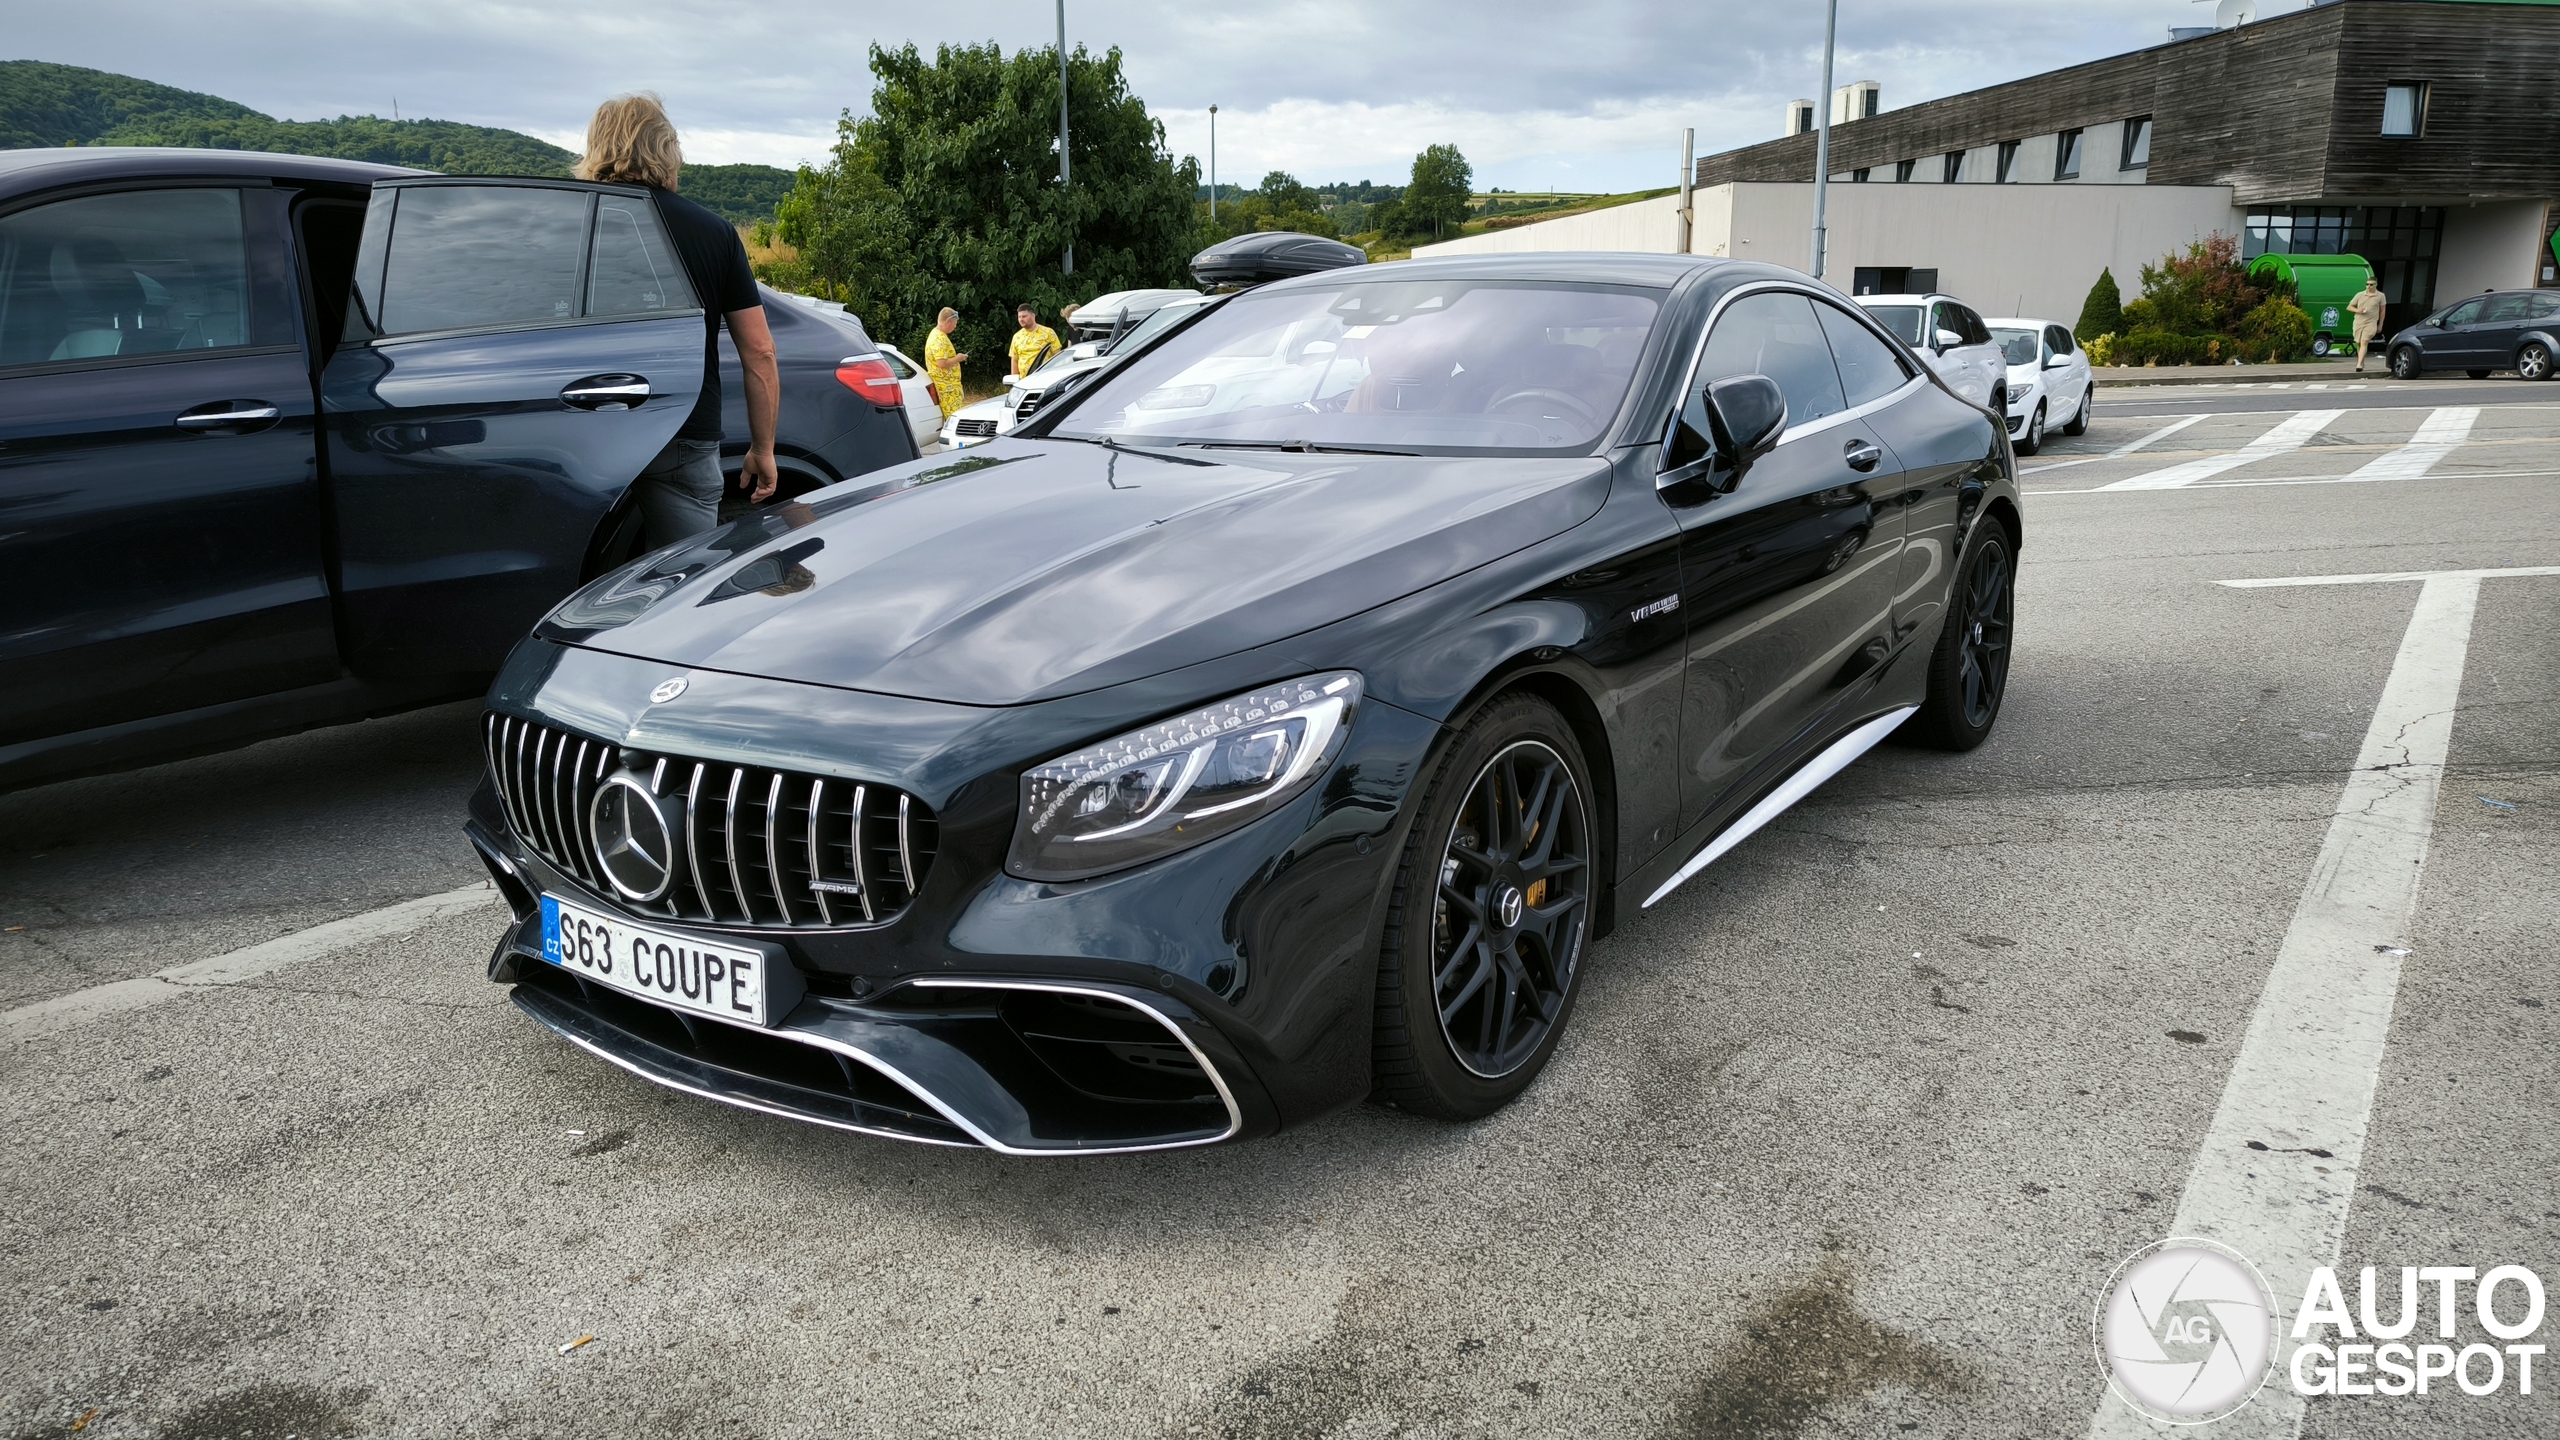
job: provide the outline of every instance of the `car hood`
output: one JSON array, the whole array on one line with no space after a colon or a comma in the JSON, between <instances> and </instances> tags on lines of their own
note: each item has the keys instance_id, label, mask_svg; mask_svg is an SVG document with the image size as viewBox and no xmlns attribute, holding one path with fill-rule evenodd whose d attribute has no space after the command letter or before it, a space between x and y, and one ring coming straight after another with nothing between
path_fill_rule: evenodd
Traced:
<instances>
[{"instance_id":1,"label":"car hood","mask_svg":"<svg viewBox=\"0 0 2560 1440\"><path fill-rule=\"evenodd\" d=\"M565 642L676 665L971 705L1025 704L1137 679L1271 643L1397 599L1564 531L1598 512L1610 484L1605 458L1354 457L1251 452L1210 461L1059 441L1004 440L960 458L936 457L773 508L592 585L544 621L543 634ZM882 482L906 486L871 499Z\"/></svg>"}]
</instances>

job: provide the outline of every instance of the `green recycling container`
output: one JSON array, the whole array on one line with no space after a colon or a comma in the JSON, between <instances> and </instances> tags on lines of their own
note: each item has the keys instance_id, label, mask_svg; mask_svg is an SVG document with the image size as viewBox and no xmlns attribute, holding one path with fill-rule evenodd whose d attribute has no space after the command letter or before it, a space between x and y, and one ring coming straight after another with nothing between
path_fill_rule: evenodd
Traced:
<instances>
[{"instance_id":1,"label":"green recycling container","mask_svg":"<svg viewBox=\"0 0 2560 1440\"><path fill-rule=\"evenodd\" d=\"M2297 288L2297 302L2312 321L2312 354L2321 356L2352 345L2354 318L2347 303L2364 289L2373 272L2363 257L2345 254L2261 255L2248 268L2249 279L2260 284L2289 281Z\"/></svg>"}]
</instances>

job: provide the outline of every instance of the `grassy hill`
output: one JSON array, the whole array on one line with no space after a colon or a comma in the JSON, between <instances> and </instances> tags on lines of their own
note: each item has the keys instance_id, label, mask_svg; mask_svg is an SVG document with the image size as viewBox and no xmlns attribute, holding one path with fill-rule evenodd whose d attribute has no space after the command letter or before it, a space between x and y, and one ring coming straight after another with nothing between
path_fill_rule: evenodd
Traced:
<instances>
[{"instance_id":1,"label":"grassy hill","mask_svg":"<svg viewBox=\"0 0 2560 1440\"><path fill-rule=\"evenodd\" d=\"M344 116L328 121L280 121L229 100L102 71L35 61L0 61L0 148L108 145L235 149L356 159L456 174L568 175L574 153L518 131L439 120L388 120L373 116ZM682 193L738 224L767 219L792 184L793 172L762 165L687 165L682 176Z\"/></svg>"}]
</instances>

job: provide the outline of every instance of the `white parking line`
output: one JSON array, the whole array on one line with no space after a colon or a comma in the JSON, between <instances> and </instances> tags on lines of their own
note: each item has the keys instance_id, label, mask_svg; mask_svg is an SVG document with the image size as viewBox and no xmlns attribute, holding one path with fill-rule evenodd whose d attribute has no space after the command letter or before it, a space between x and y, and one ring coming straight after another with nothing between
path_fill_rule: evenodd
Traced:
<instances>
[{"instance_id":1,"label":"white parking line","mask_svg":"<svg viewBox=\"0 0 2560 1440\"><path fill-rule=\"evenodd\" d=\"M2190 415L2156 430L2136 440L2103 454L2049 464L2020 470L2021 476L2109 459L2119 458L2139 451L2208 417L2204 414Z\"/></svg>"},{"instance_id":2,"label":"white parking line","mask_svg":"<svg viewBox=\"0 0 2560 1440\"><path fill-rule=\"evenodd\" d=\"M2250 463L2295 451L2345 411L2340 409L2300 410L2233 453L2196 460L2122 480L2102 488L2117 490L2182 488Z\"/></svg>"},{"instance_id":3,"label":"white parking line","mask_svg":"<svg viewBox=\"0 0 2560 1440\"><path fill-rule=\"evenodd\" d=\"M2407 444L2364 465L2348 478L2378 481L2420 478L2461 445L2467 438L2481 410L2475 407L2440 407L2431 412Z\"/></svg>"},{"instance_id":4,"label":"white parking line","mask_svg":"<svg viewBox=\"0 0 2560 1440\"><path fill-rule=\"evenodd\" d=\"M2268 975L2167 1235L2214 1238L2250 1257L2267 1277L2280 1312L2290 1312L2316 1266L2334 1265L2359 1173L2362 1149L2449 747L2479 587L2485 577L2560 574L2559 566L2223 581L2234 589L2422 581L2416 607L2274 964ZM2217 1437L2287 1440L2299 1433L2306 1407L2286 1379L2293 1343L2281 1337L2267 1383L2252 1405L2215 1425ZM2137 1415L2110 1389L2091 1420L2092 1440L2176 1432Z\"/></svg>"},{"instance_id":5,"label":"white parking line","mask_svg":"<svg viewBox=\"0 0 2560 1440\"><path fill-rule=\"evenodd\" d=\"M232 985L365 942L404 933L499 902L495 887L484 882L322 924L242 949L161 970L153 975L92 987L0 1012L0 1040L19 1042L56 1034L84 1023L187 994L191 989Z\"/></svg>"}]
</instances>

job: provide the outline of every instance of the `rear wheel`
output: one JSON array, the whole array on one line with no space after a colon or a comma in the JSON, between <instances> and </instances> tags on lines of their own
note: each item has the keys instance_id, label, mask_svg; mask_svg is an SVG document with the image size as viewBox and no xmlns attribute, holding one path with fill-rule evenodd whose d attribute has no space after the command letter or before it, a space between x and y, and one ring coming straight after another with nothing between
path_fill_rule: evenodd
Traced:
<instances>
[{"instance_id":1,"label":"rear wheel","mask_svg":"<svg viewBox=\"0 0 2560 1440\"><path fill-rule=\"evenodd\" d=\"M2389 362L2390 370L2395 379L2414 380L2420 378L2423 368L2419 352L2415 346L2402 346L2391 351Z\"/></svg>"},{"instance_id":2,"label":"rear wheel","mask_svg":"<svg viewBox=\"0 0 2560 1440\"><path fill-rule=\"evenodd\" d=\"M2551 349L2540 342L2528 342L2518 353L2516 369L2520 378L2529 381L2541 381L2551 379L2554 367L2554 358Z\"/></svg>"},{"instance_id":3,"label":"rear wheel","mask_svg":"<svg viewBox=\"0 0 2560 1440\"><path fill-rule=\"evenodd\" d=\"M1374 1073L1378 1097L1417 1113L1455 1121L1489 1115L1526 1089L1546 1063L1571 1012L1590 924L1597 856L1587 769L1578 744L1559 712L1535 697L1515 694L1496 701L1472 721L1441 761L1406 843L1389 912L1378 980Z\"/></svg>"},{"instance_id":4,"label":"rear wheel","mask_svg":"<svg viewBox=\"0 0 2560 1440\"><path fill-rule=\"evenodd\" d=\"M2326 333L2314 337L2310 347L2311 354L2317 357L2325 357L2332 352L2332 340Z\"/></svg>"},{"instance_id":5,"label":"rear wheel","mask_svg":"<svg viewBox=\"0 0 2560 1440\"><path fill-rule=\"evenodd\" d=\"M2073 418L2061 428L2066 436L2081 436L2087 432L2091 409L2094 403L2094 381L2084 392L2082 399L2075 410Z\"/></svg>"},{"instance_id":6,"label":"rear wheel","mask_svg":"<svg viewBox=\"0 0 2560 1440\"><path fill-rule=\"evenodd\" d=\"M1995 724L2004 699L2014 615L2014 561L2006 532L1997 520L1985 520L1968 552L1949 604L1947 619L1929 663L1927 699L1903 730L1912 741L1940 749L1967 751L1984 742Z\"/></svg>"},{"instance_id":7,"label":"rear wheel","mask_svg":"<svg viewBox=\"0 0 2560 1440\"><path fill-rule=\"evenodd\" d=\"M2038 452L2044 437L2046 411L2043 403L2039 402L2029 418L2025 428L2013 447L2018 455L2031 456Z\"/></svg>"}]
</instances>

